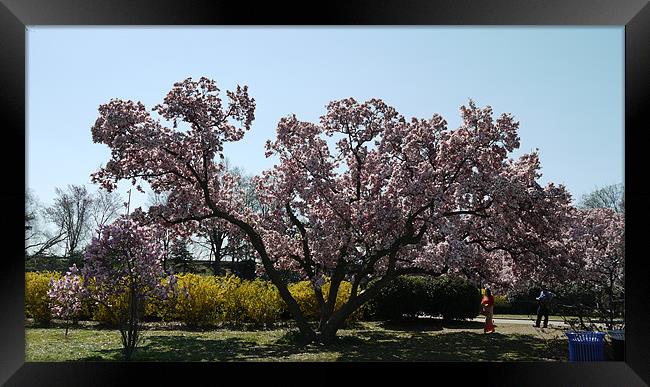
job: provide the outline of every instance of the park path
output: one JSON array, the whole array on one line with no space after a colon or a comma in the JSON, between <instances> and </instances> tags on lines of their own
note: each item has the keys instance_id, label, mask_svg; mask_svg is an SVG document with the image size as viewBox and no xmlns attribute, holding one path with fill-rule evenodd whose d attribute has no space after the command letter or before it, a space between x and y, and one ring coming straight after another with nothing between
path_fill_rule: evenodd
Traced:
<instances>
[{"instance_id":1,"label":"park path","mask_svg":"<svg viewBox=\"0 0 650 387\"><path fill-rule=\"evenodd\" d=\"M526 318L500 318L496 315L493 319L493 321L497 326L499 323L508 324L512 324L529 325L532 327L534 321L530 319ZM550 327L568 327L567 324L560 320L549 320L548 325ZM478 317L472 320L478 322L484 322L486 317Z\"/></svg>"},{"instance_id":2,"label":"park path","mask_svg":"<svg viewBox=\"0 0 650 387\"><path fill-rule=\"evenodd\" d=\"M527 318L522 316L521 318L514 318L510 317L506 318L499 318L497 314L493 319L493 321L497 326L499 323L508 324L528 325L532 327L534 324L534 316L531 318ZM562 320L554 319L549 319L548 324L548 328L570 328L570 325L566 323ZM594 323L597 327L603 330L607 330L605 323ZM479 322L485 322L485 317L481 316L473 319L472 321Z\"/></svg>"}]
</instances>

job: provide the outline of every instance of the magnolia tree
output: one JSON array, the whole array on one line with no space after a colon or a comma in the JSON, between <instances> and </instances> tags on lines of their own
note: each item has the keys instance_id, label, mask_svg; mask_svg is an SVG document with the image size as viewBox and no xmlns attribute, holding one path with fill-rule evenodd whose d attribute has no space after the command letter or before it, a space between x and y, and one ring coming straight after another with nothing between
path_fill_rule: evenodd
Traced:
<instances>
[{"instance_id":1,"label":"magnolia tree","mask_svg":"<svg viewBox=\"0 0 650 387\"><path fill-rule=\"evenodd\" d=\"M582 265L577 272L578 278L587 288L595 290L599 296L598 309L606 318L608 328L612 329L615 324L614 320L622 311L624 291L624 214L618 213L613 209L602 208L577 210L575 225L572 230L575 246L574 254L582 258Z\"/></svg>"},{"instance_id":2,"label":"magnolia tree","mask_svg":"<svg viewBox=\"0 0 650 387\"><path fill-rule=\"evenodd\" d=\"M65 336L67 337L70 322L77 317L82 307L83 288L81 275L75 264L69 270L64 276L57 280L51 279L47 296L51 299L50 306L53 315L58 318L65 320L66 324Z\"/></svg>"},{"instance_id":3,"label":"magnolia tree","mask_svg":"<svg viewBox=\"0 0 650 387\"><path fill-rule=\"evenodd\" d=\"M223 171L223 143L240 140L253 121L255 104L244 86L226 94L230 102L223 104L215 82L205 78L195 81L190 78L175 84L162 103L152 109L172 126L168 127L138 102L115 100L99 107L99 117L92 129L93 141L108 145L113 154L105 166L91 177L109 191L122 179L147 181L155 192L170 192L166 205L151 207L148 214L170 224L196 224L207 219L218 219L236 226L248 239L258 255L265 272L277 288L306 340L330 342L345 319L397 275L417 273L439 274L464 271L483 276L505 286L522 277L534 275L539 259L565 265L561 241L556 240L568 215L570 196L562 186L537 184L540 166L536 152L512 161L507 155L519 146L518 123L506 113L494 119L491 107L479 108L472 102L461 108L462 124L452 131L441 116L407 120L378 98L362 103L351 98L330 103L319 123L303 122L293 115L279 120L276 140L267 144L267 155L278 155L280 162L257 180L257 194L264 212L244 206L245 196L236 176ZM312 281L314 294L320 306L320 320L316 329L309 325L280 274L280 270L293 269ZM342 280L352 281L352 291L348 301L335 311L334 304ZM325 281L331 282L327 297L321 288Z\"/></svg>"},{"instance_id":4,"label":"magnolia tree","mask_svg":"<svg viewBox=\"0 0 650 387\"><path fill-rule=\"evenodd\" d=\"M121 335L124 358L130 360L138 342L145 302L150 298L164 299L175 284L175 277L171 277L165 282L165 275L161 263L161 252L151 229L140 225L132 220L122 216L110 225L102 228L99 235L93 239L86 251L85 264L82 270L84 289L84 295L104 306L117 322ZM126 298L126 307L121 307L117 301L121 296Z\"/></svg>"}]
</instances>

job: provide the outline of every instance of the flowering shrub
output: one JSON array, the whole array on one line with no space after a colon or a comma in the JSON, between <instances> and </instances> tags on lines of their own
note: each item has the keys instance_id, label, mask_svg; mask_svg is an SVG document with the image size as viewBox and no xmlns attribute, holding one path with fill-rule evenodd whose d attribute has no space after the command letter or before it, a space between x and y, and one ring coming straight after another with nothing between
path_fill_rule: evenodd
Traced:
<instances>
[{"instance_id":1,"label":"flowering shrub","mask_svg":"<svg viewBox=\"0 0 650 387\"><path fill-rule=\"evenodd\" d=\"M106 297L102 298L103 302L98 302L99 296L99 292L94 284L95 280L89 279L90 284L84 287L82 292L83 296L81 300L81 309L79 313L80 319L86 319L96 321L103 325L114 327L119 324L119 316L124 316L128 311L128 295L126 290L120 293L111 294ZM144 300L144 317L156 318L163 313L164 309L160 304L166 300L156 297L146 297ZM166 286L169 280L163 279L163 286Z\"/></svg>"},{"instance_id":2,"label":"flowering shrub","mask_svg":"<svg viewBox=\"0 0 650 387\"><path fill-rule=\"evenodd\" d=\"M283 313L287 312L285 303L281 298L277 289L270 281L260 279L252 280L243 280L231 274L221 277L186 273L175 276L177 283L167 297L150 296L144 300L144 316L158 317L165 321L179 321L191 327L214 326L220 323L249 323L261 325L279 322ZM80 298L82 309L75 309L75 317L84 316L107 326L119 326L119 318L128 312L128 295L127 291L113 293L103 297L101 302L92 301L99 298L100 292L96 287L94 279L90 279L84 291L77 289L80 294L84 294L85 298ZM47 293L50 289L50 278L60 279L60 273L27 273L31 297L26 296L26 309L30 311L37 310L39 304L41 313L52 318ZM310 281L300 281L289 286L291 292L298 302L303 312L312 320L318 319L320 311ZM350 296L351 284L344 280L339 287L335 309L339 309ZM325 298L329 295L330 283L326 282L322 288ZM347 320L352 321L360 318L363 310L359 310ZM169 278L162 278L161 283L162 288L169 288ZM35 295L36 285L40 286L41 302ZM81 278L79 284L83 284Z\"/></svg>"},{"instance_id":3,"label":"flowering shrub","mask_svg":"<svg viewBox=\"0 0 650 387\"><path fill-rule=\"evenodd\" d=\"M31 317L38 323L47 323L52 320L52 315L50 307L50 299L47 294L50 288L50 282L52 279L57 280L61 277L61 273L45 271L43 272L29 272L25 273L25 311L26 317Z\"/></svg>"},{"instance_id":4,"label":"flowering shrub","mask_svg":"<svg viewBox=\"0 0 650 387\"><path fill-rule=\"evenodd\" d=\"M281 298L277 289L271 282L257 279L255 280L246 280L242 281L234 293L235 302L239 305L240 317L238 321L251 323L260 325L273 323L280 320L280 316L286 306ZM230 298L231 294L227 294L226 299ZM230 301L229 305L234 304Z\"/></svg>"},{"instance_id":5,"label":"flowering shrub","mask_svg":"<svg viewBox=\"0 0 650 387\"><path fill-rule=\"evenodd\" d=\"M122 217L109 226L102 228L99 236L93 239L85 254L85 264L83 270L85 295L90 297L109 313L111 322L116 321L120 331L123 347L123 355L126 360L130 359L140 339L139 335L147 301L153 298L165 299L175 284L174 277L170 277L169 287L162 286L165 273L161 264L162 252L156 242L155 236L150 227L141 225L127 217ZM123 307L125 301L127 308Z\"/></svg>"},{"instance_id":6,"label":"flowering shrub","mask_svg":"<svg viewBox=\"0 0 650 387\"><path fill-rule=\"evenodd\" d=\"M69 270L64 276L57 280L50 279L50 288L47 293L51 300L50 306L53 316L69 321L66 326L65 334L67 337L68 331L68 325L71 320L78 320L82 309L82 298L84 294L82 283L82 278L75 264Z\"/></svg>"},{"instance_id":7,"label":"flowering shrub","mask_svg":"<svg viewBox=\"0 0 650 387\"><path fill-rule=\"evenodd\" d=\"M177 277L178 281L177 291L165 301L161 302L158 310L159 316L166 320L181 321L190 327L207 326L213 326L223 322L251 323L260 325L273 323L280 320L280 316L284 309L284 304L277 290L270 282L261 280L243 280L233 275L228 275L223 277L207 276L192 274L182 274Z\"/></svg>"},{"instance_id":8,"label":"flowering shrub","mask_svg":"<svg viewBox=\"0 0 650 387\"><path fill-rule=\"evenodd\" d=\"M176 312L174 303L177 299L179 293L178 284L179 275L172 275L161 280L161 289L165 289L164 294L153 295L145 298L144 307L144 318L151 320L175 321Z\"/></svg>"},{"instance_id":9,"label":"flowering shrub","mask_svg":"<svg viewBox=\"0 0 650 387\"><path fill-rule=\"evenodd\" d=\"M203 276L195 274L186 273L177 276L177 281L178 287L176 292L161 303L158 312L163 319L181 321L187 325L193 327L215 325L219 319L220 305L222 301L224 289L220 286L218 278L213 276Z\"/></svg>"},{"instance_id":10,"label":"flowering shrub","mask_svg":"<svg viewBox=\"0 0 650 387\"><path fill-rule=\"evenodd\" d=\"M352 284L347 281L342 281L339 286L337 297L335 305L335 311L342 307L347 301L350 297L352 288ZM365 305L362 305L345 320L348 321L356 321L360 319L363 315L365 311ZM329 283L326 283L323 288L324 294L327 297L329 294Z\"/></svg>"},{"instance_id":11,"label":"flowering shrub","mask_svg":"<svg viewBox=\"0 0 650 387\"><path fill-rule=\"evenodd\" d=\"M250 323L260 325L276 323L287 310L286 305L279 295L277 288L268 280L243 280L233 275L221 277L186 273L175 276L176 286L170 287L170 278L161 278L160 287L171 290L165 298L154 292L144 302L144 316L159 317L166 321L179 321L191 327L215 326L221 323ZM423 313L435 315L441 314L450 319L471 317L479 307L481 293L463 280L444 276L437 278L407 276L397 278L376 297L368 306L356 311L347 321L359 320L365 312L372 318L400 318L404 314L414 314ZM51 315L47 297L51 278L60 279L60 274L47 272L37 273L26 273L26 309L31 317L40 313L42 322ZM112 294L89 309L93 320L108 325L114 326L119 324L118 317L128 312L128 295L125 291ZM289 290L298 303L303 314L310 320L319 320L320 310L310 281L302 281L289 284ZM350 298L351 284L344 280L340 285L335 306L336 311ZM84 312L84 303L98 296L93 280L86 287L89 297L82 300L82 309L75 309L76 316ZM496 295L495 306L507 307L507 297ZM326 280L322 287L324 298L329 296L330 282Z\"/></svg>"},{"instance_id":12,"label":"flowering shrub","mask_svg":"<svg viewBox=\"0 0 650 387\"><path fill-rule=\"evenodd\" d=\"M503 310L504 310L510 307L510 303L506 295L495 295L494 298L495 304L494 302L494 307L495 311L499 308Z\"/></svg>"},{"instance_id":13,"label":"flowering shrub","mask_svg":"<svg viewBox=\"0 0 650 387\"><path fill-rule=\"evenodd\" d=\"M320 309L313 290L312 284L308 281L300 281L289 285L288 288L292 295L296 300L305 318L312 320L317 319L320 314Z\"/></svg>"},{"instance_id":14,"label":"flowering shrub","mask_svg":"<svg viewBox=\"0 0 650 387\"><path fill-rule=\"evenodd\" d=\"M51 300L50 307L51 305L52 314L56 317L66 320L76 319L81 311L82 305L81 299L82 297L82 280L78 269L74 263L69 271L62 277L57 280L50 279L50 288L47 293Z\"/></svg>"},{"instance_id":15,"label":"flowering shrub","mask_svg":"<svg viewBox=\"0 0 650 387\"><path fill-rule=\"evenodd\" d=\"M245 318L244 313L244 309L239 301L239 288L243 282L240 278L230 275L219 277L220 294L224 295L220 302L220 307L219 320L231 322L236 321L241 321Z\"/></svg>"}]
</instances>

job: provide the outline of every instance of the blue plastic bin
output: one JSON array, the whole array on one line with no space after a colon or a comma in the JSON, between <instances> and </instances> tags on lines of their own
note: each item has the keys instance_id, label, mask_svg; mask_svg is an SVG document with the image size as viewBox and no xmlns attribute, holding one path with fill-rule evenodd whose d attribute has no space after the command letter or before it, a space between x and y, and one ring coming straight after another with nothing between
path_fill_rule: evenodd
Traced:
<instances>
[{"instance_id":1,"label":"blue plastic bin","mask_svg":"<svg viewBox=\"0 0 650 387\"><path fill-rule=\"evenodd\" d=\"M583 332L565 332L569 340L569 361L604 361L604 340L605 332L599 332L585 331Z\"/></svg>"}]
</instances>

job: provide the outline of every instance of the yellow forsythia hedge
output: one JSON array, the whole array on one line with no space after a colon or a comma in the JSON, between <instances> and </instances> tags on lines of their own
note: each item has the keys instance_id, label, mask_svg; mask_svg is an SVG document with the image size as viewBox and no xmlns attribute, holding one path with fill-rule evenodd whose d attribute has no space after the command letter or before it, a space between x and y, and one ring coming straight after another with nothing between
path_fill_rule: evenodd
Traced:
<instances>
[{"instance_id":1,"label":"yellow forsythia hedge","mask_svg":"<svg viewBox=\"0 0 650 387\"><path fill-rule=\"evenodd\" d=\"M49 304L51 299L47 296L47 292L50 288L49 284L51 279L57 280L61 277L61 273L44 271L45 272L29 272L25 273L25 311L26 317L31 317L38 323L48 323L52 318L51 310Z\"/></svg>"},{"instance_id":2,"label":"yellow forsythia hedge","mask_svg":"<svg viewBox=\"0 0 650 387\"><path fill-rule=\"evenodd\" d=\"M243 280L233 275L220 277L187 273L177 275L177 290L165 300L147 300L144 307L145 316L161 318L165 321L179 321L191 327L210 326L228 322L249 323L260 325L278 322L287 309L277 289L271 282L259 279L251 280ZM26 293L26 308L32 318L37 313L45 322L51 319L46 293L49 287L49 277L60 278L58 273L26 273L30 297ZM117 321L114 315L126 311L128 296L124 295L111 297L108 301L114 313L110 313L105 305L85 302L82 314L104 324L114 325ZM318 320L320 313L320 309L315 297L312 285L306 280L289 285L289 290L298 303L306 318L312 320ZM343 281L340 286L335 306L338 310L349 297L351 286L349 282ZM330 282L326 282L322 288L325 299L329 295ZM358 320L363 314L359 309L349 320Z\"/></svg>"},{"instance_id":3,"label":"yellow forsythia hedge","mask_svg":"<svg viewBox=\"0 0 650 387\"><path fill-rule=\"evenodd\" d=\"M277 289L271 282L258 279L250 281L250 280L239 281L239 278L234 277L239 282L235 289L224 297L224 312L223 317L224 321L234 321L258 324L267 324L276 322L280 320L280 316L285 308L284 302L281 298Z\"/></svg>"},{"instance_id":4,"label":"yellow forsythia hedge","mask_svg":"<svg viewBox=\"0 0 650 387\"><path fill-rule=\"evenodd\" d=\"M280 316L284 309L284 304L276 288L269 282L257 279L252 281L242 280L232 274L224 277L207 276L194 274L179 274L178 279L178 290L174 296L163 302L159 315L167 320L181 321L190 326L209 326L224 322L238 322L260 324L267 324L279 321Z\"/></svg>"},{"instance_id":5,"label":"yellow forsythia hedge","mask_svg":"<svg viewBox=\"0 0 650 387\"><path fill-rule=\"evenodd\" d=\"M166 320L181 321L189 326L200 326L213 325L218 322L220 300L223 296L224 291L220 285L218 278L213 276L203 276L195 274L181 274L177 275L178 281L178 291L166 300L162 302L158 309L158 315Z\"/></svg>"}]
</instances>

